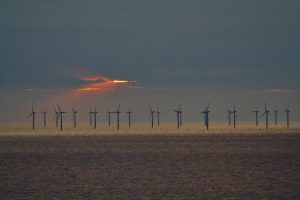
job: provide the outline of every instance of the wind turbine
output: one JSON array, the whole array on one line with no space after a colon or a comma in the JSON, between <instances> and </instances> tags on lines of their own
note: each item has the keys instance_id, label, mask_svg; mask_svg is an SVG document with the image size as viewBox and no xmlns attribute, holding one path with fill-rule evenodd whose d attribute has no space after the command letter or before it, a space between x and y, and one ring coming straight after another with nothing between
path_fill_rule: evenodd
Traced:
<instances>
[{"instance_id":1,"label":"wind turbine","mask_svg":"<svg viewBox=\"0 0 300 200\"><path fill-rule=\"evenodd\" d=\"M274 112L275 116L274 114L275 125L277 125L277 115L279 111L276 109L274 109Z\"/></svg>"},{"instance_id":2,"label":"wind turbine","mask_svg":"<svg viewBox=\"0 0 300 200\"><path fill-rule=\"evenodd\" d=\"M63 114L67 112L62 111L59 106L57 103L57 105L60 117L61 122L60 123L60 128L62 132L63 126Z\"/></svg>"},{"instance_id":3,"label":"wind turbine","mask_svg":"<svg viewBox=\"0 0 300 200\"><path fill-rule=\"evenodd\" d=\"M94 127L96 130L97 118L97 113L99 112L96 111L97 107L97 103L94 108L94 111L91 112L90 110L91 115L92 114L94 114Z\"/></svg>"},{"instance_id":4,"label":"wind turbine","mask_svg":"<svg viewBox=\"0 0 300 200\"><path fill-rule=\"evenodd\" d=\"M77 119L76 114L77 116L77 110L75 110L72 106L73 116L72 114L73 125L75 129L77 124Z\"/></svg>"},{"instance_id":5,"label":"wind turbine","mask_svg":"<svg viewBox=\"0 0 300 200\"><path fill-rule=\"evenodd\" d=\"M47 112L45 111L40 112L43 114L43 119L44 127L46 127L46 118Z\"/></svg>"},{"instance_id":6,"label":"wind turbine","mask_svg":"<svg viewBox=\"0 0 300 200\"><path fill-rule=\"evenodd\" d=\"M228 121L230 127L231 125L231 114L234 112L232 111L228 108L227 107Z\"/></svg>"},{"instance_id":7,"label":"wind turbine","mask_svg":"<svg viewBox=\"0 0 300 200\"><path fill-rule=\"evenodd\" d=\"M117 128L119 131L119 125L120 127L119 122L120 108L120 104L119 104L116 111L112 113L116 113L117 115Z\"/></svg>"},{"instance_id":8,"label":"wind turbine","mask_svg":"<svg viewBox=\"0 0 300 200\"><path fill-rule=\"evenodd\" d=\"M54 116L56 121L56 128L58 128L58 122L60 115L58 111L57 112L55 105L54 107L54 114L55 112Z\"/></svg>"},{"instance_id":9,"label":"wind turbine","mask_svg":"<svg viewBox=\"0 0 300 200\"><path fill-rule=\"evenodd\" d=\"M107 106L107 110L108 124L109 128L111 124L111 113L112 113Z\"/></svg>"},{"instance_id":10,"label":"wind turbine","mask_svg":"<svg viewBox=\"0 0 300 200\"><path fill-rule=\"evenodd\" d=\"M157 126L160 126L160 115L161 111L160 113L159 109L157 104L156 110L157 122Z\"/></svg>"},{"instance_id":11,"label":"wind turbine","mask_svg":"<svg viewBox=\"0 0 300 200\"><path fill-rule=\"evenodd\" d=\"M180 127L182 123L182 119L181 115L182 111L181 109L181 105L180 104L176 111L175 109L172 111L176 112L177 118L177 127L179 130L179 126Z\"/></svg>"},{"instance_id":12,"label":"wind turbine","mask_svg":"<svg viewBox=\"0 0 300 200\"><path fill-rule=\"evenodd\" d=\"M237 111L234 103L234 107L232 111L233 115L233 117L234 129L236 126L236 113Z\"/></svg>"},{"instance_id":13,"label":"wind turbine","mask_svg":"<svg viewBox=\"0 0 300 200\"><path fill-rule=\"evenodd\" d=\"M155 112L152 108L150 104L149 106L150 112L149 119L151 116L151 126L153 129L154 121L154 114Z\"/></svg>"},{"instance_id":14,"label":"wind turbine","mask_svg":"<svg viewBox=\"0 0 300 200\"><path fill-rule=\"evenodd\" d=\"M34 111L34 107L32 103L32 110L30 114L27 116L30 117L32 116L32 127L34 131L35 129L35 122L36 112Z\"/></svg>"},{"instance_id":15,"label":"wind turbine","mask_svg":"<svg viewBox=\"0 0 300 200\"><path fill-rule=\"evenodd\" d=\"M286 112L287 122L287 127L289 127L289 113L291 112L289 108L289 106L286 106L288 107L284 110L282 111Z\"/></svg>"},{"instance_id":16,"label":"wind turbine","mask_svg":"<svg viewBox=\"0 0 300 200\"><path fill-rule=\"evenodd\" d=\"M256 106L256 109L252 112L255 112L256 120L256 126L258 126L258 115L259 111Z\"/></svg>"},{"instance_id":17,"label":"wind turbine","mask_svg":"<svg viewBox=\"0 0 300 200\"><path fill-rule=\"evenodd\" d=\"M210 111L209 111L208 107L209 109L209 104L205 107L204 111L201 112L204 114L204 123L208 131L209 125L209 115L208 115Z\"/></svg>"},{"instance_id":18,"label":"wind turbine","mask_svg":"<svg viewBox=\"0 0 300 200\"><path fill-rule=\"evenodd\" d=\"M266 129L268 129L268 118L270 114L269 112L270 112L267 108L267 106L265 102L265 110L261 117L265 116L266 118Z\"/></svg>"},{"instance_id":19,"label":"wind turbine","mask_svg":"<svg viewBox=\"0 0 300 200\"><path fill-rule=\"evenodd\" d=\"M131 116L132 112L130 108L130 104L129 106L129 110L126 112L128 115L128 125L130 129L131 126Z\"/></svg>"},{"instance_id":20,"label":"wind turbine","mask_svg":"<svg viewBox=\"0 0 300 200\"><path fill-rule=\"evenodd\" d=\"M90 118L90 126L92 126L92 116L93 112L92 111L92 107L90 105L90 110L88 114Z\"/></svg>"}]
</instances>

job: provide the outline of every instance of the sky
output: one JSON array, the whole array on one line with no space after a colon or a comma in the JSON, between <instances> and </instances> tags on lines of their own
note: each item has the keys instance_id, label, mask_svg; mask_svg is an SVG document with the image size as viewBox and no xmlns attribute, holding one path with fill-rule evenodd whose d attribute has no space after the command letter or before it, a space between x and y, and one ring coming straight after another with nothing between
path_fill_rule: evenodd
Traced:
<instances>
[{"instance_id":1,"label":"sky","mask_svg":"<svg viewBox=\"0 0 300 200\"><path fill-rule=\"evenodd\" d=\"M300 1L296 0L177 0L130 0L126 1L104 0L52 0L47 1L27 0L1 0L0 5L0 123L13 122L27 122L32 102L37 112L45 110L53 113L53 106L58 103L69 115L73 106L81 113L80 121L88 120L86 114L91 106L98 104L99 116L104 121L107 107L114 109L121 103L121 112L126 112L130 104L135 121L147 121L149 114L148 104L161 107L163 121L175 121L177 116L171 111L181 103L184 110L184 121L203 122L203 117L200 113L209 102L213 121L226 121L226 110L236 104L238 109L238 121L254 121L254 115L251 111L257 107L262 110L266 101L269 110L280 109L280 121L285 119L282 110L289 105L292 110L291 121L300 121L300 22Z\"/></svg>"}]
</instances>

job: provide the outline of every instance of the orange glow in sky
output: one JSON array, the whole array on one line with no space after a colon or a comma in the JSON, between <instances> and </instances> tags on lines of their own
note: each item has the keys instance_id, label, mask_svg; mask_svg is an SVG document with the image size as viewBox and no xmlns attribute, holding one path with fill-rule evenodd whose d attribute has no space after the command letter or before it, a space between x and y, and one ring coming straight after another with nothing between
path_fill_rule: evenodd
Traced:
<instances>
[{"instance_id":1,"label":"orange glow in sky","mask_svg":"<svg viewBox=\"0 0 300 200\"><path fill-rule=\"evenodd\" d=\"M91 92L108 91L112 91L116 89L117 85L121 84L136 83L136 81L124 80L113 79L103 76L83 76L79 77L79 79L84 81L89 82L76 90L79 91Z\"/></svg>"}]
</instances>

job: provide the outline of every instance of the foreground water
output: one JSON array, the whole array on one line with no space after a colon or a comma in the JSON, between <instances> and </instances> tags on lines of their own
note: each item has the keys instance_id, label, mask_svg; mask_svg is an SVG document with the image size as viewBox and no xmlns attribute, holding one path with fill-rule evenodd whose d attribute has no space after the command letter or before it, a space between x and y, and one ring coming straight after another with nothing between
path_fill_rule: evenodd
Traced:
<instances>
[{"instance_id":1,"label":"foreground water","mask_svg":"<svg viewBox=\"0 0 300 200\"><path fill-rule=\"evenodd\" d=\"M224 134L164 134L157 135L153 134L109 135L98 135L52 136L18 136L0 136L0 199L6 199L220 199L300 199L300 133L288 133Z\"/></svg>"}]
</instances>

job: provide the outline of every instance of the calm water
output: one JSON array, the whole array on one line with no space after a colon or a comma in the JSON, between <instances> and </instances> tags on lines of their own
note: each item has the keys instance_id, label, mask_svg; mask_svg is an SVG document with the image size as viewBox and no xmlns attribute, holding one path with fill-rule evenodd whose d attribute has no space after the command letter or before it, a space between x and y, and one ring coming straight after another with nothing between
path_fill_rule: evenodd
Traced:
<instances>
[{"instance_id":1,"label":"calm water","mask_svg":"<svg viewBox=\"0 0 300 200\"><path fill-rule=\"evenodd\" d=\"M209 199L220 199L300 199L300 134L236 135L225 134L211 135L206 134L185 136L174 135L158 136L141 135L121 136L54 136L0 137L0 193L1 199Z\"/></svg>"}]
</instances>

